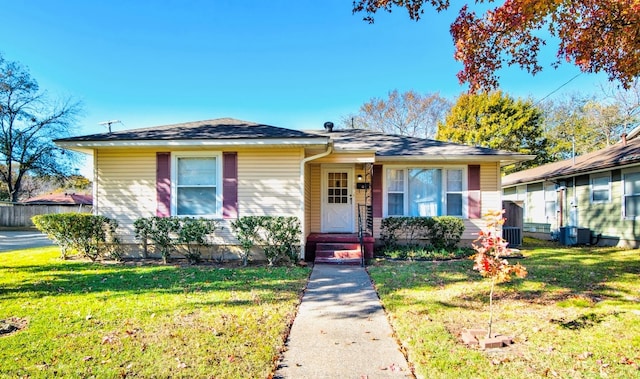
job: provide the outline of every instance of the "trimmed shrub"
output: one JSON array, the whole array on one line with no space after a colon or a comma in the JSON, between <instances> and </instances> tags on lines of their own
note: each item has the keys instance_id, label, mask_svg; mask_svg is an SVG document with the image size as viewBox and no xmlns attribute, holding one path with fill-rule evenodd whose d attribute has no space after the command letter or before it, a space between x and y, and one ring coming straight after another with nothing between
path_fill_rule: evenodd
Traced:
<instances>
[{"instance_id":1,"label":"trimmed shrub","mask_svg":"<svg viewBox=\"0 0 640 379\"><path fill-rule=\"evenodd\" d=\"M155 216L146 218L140 218L134 221L135 238L142 243L144 257L148 257L148 247L149 243L153 244L157 252L160 253L164 263L168 262L172 253L182 247L184 256L191 264L198 263L201 259L201 248L210 245L206 237L220 228L217 221L201 218L179 217L174 216L170 217L159 217Z\"/></svg>"},{"instance_id":2,"label":"trimmed shrub","mask_svg":"<svg viewBox=\"0 0 640 379\"><path fill-rule=\"evenodd\" d=\"M244 216L232 223L232 228L242 247L243 253L242 258L245 265L252 248L257 245L262 247L269 265L273 265L282 259L286 258L294 263L297 259L301 232L300 223L297 217L273 216Z\"/></svg>"},{"instance_id":3,"label":"trimmed shrub","mask_svg":"<svg viewBox=\"0 0 640 379\"><path fill-rule=\"evenodd\" d=\"M61 258L66 259L71 250L76 250L85 257L93 260L108 256L119 260L121 256L116 230L118 226L116 221L103 216L80 213L63 213L61 214L49 214L33 216L32 220L36 227L61 247Z\"/></svg>"},{"instance_id":4,"label":"trimmed shrub","mask_svg":"<svg viewBox=\"0 0 640 379\"><path fill-rule=\"evenodd\" d=\"M240 257L242 261L242 265L245 266L248 264L248 260L251 253L251 249L259 242L258 232L258 228L260 224L260 219L255 216L248 216L246 217L241 217L232 222L231 225L232 230L236 238L240 242L241 250Z\"/></svg>"},{"instance_id":5,"label":"trimmed shrub","mask_svg":"<svg viewBox=\"0 0 640 379\"><path fill-rule=\"evenodd\" d=\"M180 221L178 217L160 217L155 216L145 219L139 219L134 222L135 233L137 238L142 242L145 249L147 245L147 241L151 241L154 245L156 250L160 252L163 262L166 263L169 261L179 229Z\"/></svg>"},{"instance_id":6,"label":"trimmed shrub","mask_svg":"<svg viewBox=\"0 0 640 379\"><path fill-rule=\"evenodd\" d=\"M427 235L432 245L438 249L442 248L449 249L454 249L460 240L465 228L463 220L457 217L451 216L438 216L433 218L434 222Z\"/></svg>"},{"instance_id":7,"label":"trimmed shrub","mask_svg":"<svg viewBox=\"0 0 640 379\"><path fill-rule=\"evenodd\" d=\"M179 228L177 242L183 246L185 250L184 255L191 264L199 263L201 260L201 248L210 245L206 237L219 228L218 222L214 220L210 220L202 218L191 218L187 217L179 220Z\"/></svg>"},{"instance_id":8,"label":"trimmed shrub","mask_svg":"<svg viewBox=\"0 0 640 379\"><path fill-rule=\"evenodd\" d=\"M451 216L440 216L436 217L389 217L382 220L381 227L381 239L385 250L397 249L400 245L400 241L404 242L403 246L413 247L424 246L423 240L428 239L430 244L436 249L454 249L461 238L464 228L464 222L459 218Z\"/></svg>"}]
</instances>

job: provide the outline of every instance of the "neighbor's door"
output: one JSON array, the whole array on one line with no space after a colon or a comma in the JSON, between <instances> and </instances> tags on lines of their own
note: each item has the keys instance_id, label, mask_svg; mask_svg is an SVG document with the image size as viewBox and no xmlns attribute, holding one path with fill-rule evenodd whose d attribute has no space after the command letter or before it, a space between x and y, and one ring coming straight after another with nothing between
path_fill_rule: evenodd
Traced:
<instances>
[{"instance_id":1,"label":"neighbor's door","mask_svg":"<svg viewBox=\"0 0 640 379\"><path fill-rule=\"evenodd\" d=\"M353 169L349 168L325 168L323 171L323 180L322 221L322 231L326 233L350 233L354 232L354 209L352 189L353 185Z\"/></svg>"}]
</instances>

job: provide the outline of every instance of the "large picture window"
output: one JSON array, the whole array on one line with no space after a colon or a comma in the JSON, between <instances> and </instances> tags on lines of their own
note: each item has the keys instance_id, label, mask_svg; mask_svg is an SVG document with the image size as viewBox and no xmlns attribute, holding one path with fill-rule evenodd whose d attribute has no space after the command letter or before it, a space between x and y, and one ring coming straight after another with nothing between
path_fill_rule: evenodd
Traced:
<instances>
[{"instance_id":1,"label":"large picture window","mask_svg":"<svg viewBox=\"0 0 640 379\"><path fill-rule=\"evenodd\" d=\"M636 172L632 173L628 173L624 174L624 212L625 218L635 219L640 217L640 172Z\"/></svg>"},{"instance_id":2,"label":"large picture window","mask_svg":"<svg viewBox=\"0 0 640 379\"><path fill-rule=\"evenodd\" d=\"M221 217L221 205L220 166L221 156L209 154L205 155L193 153L175 154L173 163L172 214L178 216L215 217Z\"/></svg>"},{"instance_id":3,"label":"large picture window","mask_svg":"<svg viewBox=\"0 0 640 379\"><path fill-rule=\"evenodd\" d=\"M466 215L464 194L466 190L466 183L463 169L421 168L387 168L386 173L386 208L388 216L409 216L418 217L449 215L462 217Z\"/></svg>"}]
</instances>

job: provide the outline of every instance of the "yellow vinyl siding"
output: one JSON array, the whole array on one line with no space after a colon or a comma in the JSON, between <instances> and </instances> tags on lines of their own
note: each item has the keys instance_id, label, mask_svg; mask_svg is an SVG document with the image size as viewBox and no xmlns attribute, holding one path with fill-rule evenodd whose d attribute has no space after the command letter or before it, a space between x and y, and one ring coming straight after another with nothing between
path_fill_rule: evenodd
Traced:
<instances>
[{"instance_id":1,"label":"yellow vinyl siding","mask_svg":"<svg viewBox=\"0 0 640 379\"><path fill-rule=\"evenodd\" d=\"M322 188L321 179L321 169L320 165L314 164L310 166L309 172L311 192L310 205L306 210L310 215L309 233L321 233L321 186Z\"/></svg>"},{"instance_id":2,"label":"yellow vinyl siding","mask_svg":"<svg viewBox=\"0 0 640 379\"><path fill-rule=\"evenodd\" d=\"M334 153L324 157L320 158L313 161L315 163L347 164L360 163L373 163L375 160L375 153Z\"/></svg>"},{"instance_id":3,"label":"yellow vinyl siding","mask_svg":"<svg viewBox=\"0 0 640 379\"><path fill-rule=\"evenodd\" d=\"M481 216L492 210L502 210L501 195L500 170L499 163L484 163L480 165L480 179L481 201ZM461 240L473 240L477 238L477 234L486 224L484 219L464 219L465 229Z\"/></svg>"},{"instance_id":4,"label":"yellow vinyl siding","mask_svg":"<svg viewBox=\"0 0 640 379\"><path fill-rule=\"evenodd\" d=\"M239 216L267 215L280 216L300 216L300 212L302 196L300 192L300 162L302 158L302 150L297 148L281 148L277 149L238 150L238 194Z\"/></svg>"},{"instance_id":5,"label":"yellow vinyl siding","mask_svg":"<svg viewBox=\"0 0 640 379\"><path fill-rule=\"evenodd\" d=\"M138 218L155 216L157 207L156 188L156 151L142 149L138 151L115 149L96 151L96 213L118 220L122 243L135 243L133 227L133 222ZM303 153L301 148L287 149L257 149L233 150L238 152L238 198L239 216L263 215L300 216L301 201L300 184L300 162ZM216 243L236 243L230 225L231 220L221 220L222 230L216 231ZM170 151L173 155L178 151Z\"/></svg>"},{"instance_id":6,"label":"yellow vinyl siding","mask_svg":"<svg viewBox=\"0 0 640 379\"><path fill-rule=\"evenodd\" d=\"M134 243L133 232L133 222L140 217L150 217L155 215L156 209L156 155L154 151L108 150L99 150L95 152L96 166L96 202L95 211L99 214L114 219L119 223L119 233L123 243Z\"/></svg>"}]
</instances>

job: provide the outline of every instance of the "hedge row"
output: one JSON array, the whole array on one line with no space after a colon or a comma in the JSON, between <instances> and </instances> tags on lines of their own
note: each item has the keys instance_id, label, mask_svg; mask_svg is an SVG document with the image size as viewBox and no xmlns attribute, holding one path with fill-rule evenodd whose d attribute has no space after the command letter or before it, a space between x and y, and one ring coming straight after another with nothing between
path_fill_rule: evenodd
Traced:
<instances>
[{"instance_id":1,"label":"hedge row","mask_svg":"<svg viewBox=\"0 0 640 379\"><path fill-rule=\"evenodd\" d=\"M50 214L36 215L31 219L37 228L60 246L62 259L66 259L73 250L92 260L108 257L115 259L121 259L121 253L116 232L118 225L116 221L103 216L94 215L83 213L64 213L60 214Z\"/></svg>"},{"instance_id":2,"label":"hedge row","mask_svg":"<svg viewBox=\"0 0 640 379\"><path fill-rule=\"evenodd\" d=\"M134 226L136 239L142 243L144 257L147 257L148 251L148 245L150 241L160 253L164 262L167 262L174 251L181 251L190 263L198 263L201 259L201 248L211 245L206 237L213 233L218 229L221 229L217 221L202 218L180 217L155 217L139 218L134 222Z\"/></svg>"},{"instance_id":3,"label":"hedge row","mask_svg":"<svg viewBox=\"0 0 640 379\"><path fill-rule=\"evenodd\" d=\"M397 248L403 242L405 245L414 246L424 245L426 239L430 245L437 249L454 249L460 240L465 228L463 221L459 218L451 216L438 216L436 217L389 217L382 220L381 229L381 240L385 249L390 249Z\"/></svg>"},{"instance_id":4,"label":"hedge row","mask_svg":"<svg viewBox=\"0 0 640 379\"><path fill-rule=\"evenodd\" d=\"M301 229L298 217L271 216L245 216L238 219L231 224L233 232L240 243L242 247L241 259L246 266L248 257L253 247L258 246L263 248L265 256L269 264L272 265L283 259L287 259L292 262L296 262L299 255Z\"/></svg>"}]
</instances>

